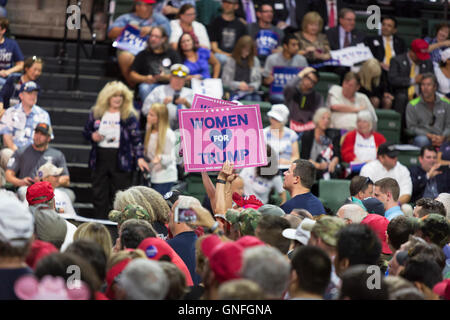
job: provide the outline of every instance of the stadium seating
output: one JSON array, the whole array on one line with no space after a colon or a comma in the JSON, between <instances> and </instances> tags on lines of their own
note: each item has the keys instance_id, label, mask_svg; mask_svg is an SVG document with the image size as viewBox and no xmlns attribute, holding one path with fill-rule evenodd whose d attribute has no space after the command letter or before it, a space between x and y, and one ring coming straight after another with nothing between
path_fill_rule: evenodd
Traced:
<instances>
[{"instance_id":1,"label":"stadium seating","mask_svg":"<svg viewBox=\"0 0 450 320\"><path fill-rule=\"evenodd\" d=\"M333 85L340 85L340 78L337 74L328 72L319 72L320 79L316 86L315 85L315 90L321 94L323 97L325 101L326 99L328 94L329 88Z\"/></svg>"},{"instance_id":2,"label":"stadium seating","mask_svg":"<svg viewBox=\"0 0 450 320\"><path fill-rule=\"evenodd\" d=\"M401 115L397 112L393 110L380 109L376 109L376 114L378 118L377 127L376 131L384 135L387 141L389 142L400 143L401 125Z\"/></svg>"},{"instance_id":3,"label":"stadium seating","mask_svg":"<svg viewBox=\"0 0 450 320\"><path fill-rule=\"evenodd\" d=\"M341 207L344 202L346 198L350 196L349 188L350 184L350 180L336 179L331 179L327 180L321 179L319 182L319 198L325 207L327 207L335 213Z\"/></svg>"}]
</instances>

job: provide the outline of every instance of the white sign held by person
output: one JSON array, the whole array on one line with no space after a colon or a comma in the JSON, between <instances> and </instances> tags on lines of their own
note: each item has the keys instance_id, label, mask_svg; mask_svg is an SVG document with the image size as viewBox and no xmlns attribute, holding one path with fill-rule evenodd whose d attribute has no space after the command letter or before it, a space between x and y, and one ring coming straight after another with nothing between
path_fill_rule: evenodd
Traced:
<instances>
[{"instance_id":1,"label":"white sign held by person","mask_svg":"<svg viewBox=\"0 0 450 320\"><path fill-rule=\"evenodd\" d=\"M373 56L368 46L360 45L356 46L348 47L343 49L331 51L331 55L333 60L338 60L342 66L346 66L350 67L356 64L367 60L373 58Z\"/></svg>"},{"instance_id":2,"label":"white sign held by person","mask_svg":"<svg viewBox=\"0 0 450 320\"><path fill-rule=\"evenodd\" d=\"M191 81L192 91L193 89L194 94L207 95L214 98L221 99L223 95L223 89L222 80L220 79L204 79L202 80L193 78Z\"/></svg>"}]
</instances>

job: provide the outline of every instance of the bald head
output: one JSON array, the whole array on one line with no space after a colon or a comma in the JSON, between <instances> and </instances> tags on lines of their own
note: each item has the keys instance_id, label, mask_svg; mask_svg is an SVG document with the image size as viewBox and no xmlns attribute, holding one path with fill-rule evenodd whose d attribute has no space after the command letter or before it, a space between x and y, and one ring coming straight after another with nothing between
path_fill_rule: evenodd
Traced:
<instances>
[{"instance_id":1,"label":"bald head","mask_svg":"<svg viewBox=\"0 0 450 320\"><path fill-rule=\"evenodd\" d=\"M368 215L367 211L365 210L360 206L356 204L346 204L341 207L337 212L337 216L344 219L349 223L353 223L358 224Z\"/></svg>"}]
</instances>

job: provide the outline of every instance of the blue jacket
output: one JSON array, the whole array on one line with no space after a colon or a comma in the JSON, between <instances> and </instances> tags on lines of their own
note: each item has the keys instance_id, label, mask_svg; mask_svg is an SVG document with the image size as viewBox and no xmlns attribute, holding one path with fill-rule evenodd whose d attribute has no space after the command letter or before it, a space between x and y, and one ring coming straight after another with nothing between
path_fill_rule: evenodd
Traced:
<instances>
[{"instance_id":1,"label":"blue jacket","mask_svg":"<svg viewBox=\"0 0 450 320\"><path fill-rule=\"evenodd\" d=\"M139 129L139 123L137 119L133 114L126 120L120 120L120 140L118 152L118 161L119 169L126 172L130 172L135 170L137 162L137 159L144 157L144 149L142 141L141 133ZM83 132L84 137L92 144L89 161L89 167L94 170L96 169L97 143L92 140L92 133L96 131L95 122L101 119L95 119L93 113L91 111Z\"/></svg>"},{"instance_id":2,"label":"blue jacket","mask_svg":"<svg viewBox=\"0 0 450 320\"><path fill-rule=\"evenodd\" d=\"M19 90L22 83L20 77L21 79L22 74L18 75L11 74L7 79L2 88L0 92L0 100L3 104L4 109L8 109L10 106L10 99L13 98L19 99Z\"/></svg>"}]
</instances>

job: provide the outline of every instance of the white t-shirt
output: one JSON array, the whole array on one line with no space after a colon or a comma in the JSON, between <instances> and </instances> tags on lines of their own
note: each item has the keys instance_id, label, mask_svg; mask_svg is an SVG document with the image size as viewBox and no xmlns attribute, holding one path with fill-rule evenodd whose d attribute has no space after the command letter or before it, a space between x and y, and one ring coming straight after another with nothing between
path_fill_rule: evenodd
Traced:
<instances>
[{"instance_id":1,"label":"white t-shirt","mask_svg":"<svg viewBox=\"0 0 450 320\"><path fill-rule=\"evenodd\" d=\"M374 134L370 135L367 139L357 132L354 147L354 151L356 158L362 161L368 161L375 160L377 157L377 148L375 143Z\"/></svg>"},{"instance_id":2,"label":"white t-shirt","mask_svg":"<svg viewBox=\"0 0 450 320\"><path fill-rule=\"evenodd\" d=\"M98 146L104 148L119 148L120 138L120 112L111 113L107 111L102 117L98 132L99 134L104 136L104 139L100 142L99 142Z\"/></svg>"},{"instance_id":3,"label":"white t-shirt","mask_svg":"<svg viewBox=\"0 0 450 320\"><path fill-rule=\"evenodd\" d=\"M282 179L280 175L276 176L270 180L269 179L265 179L256 175L256 168L251 167L242 169L239 175L243 179L244 183L244 194L248 196L254 195L265 204L267 204L269 199L270 192L274 187L277 193L284 192Z\"/></svg>"},{"instance_id":4,"label":"white t-shirt","mask_svg":"<svg viewBox=\"0 0 450 320\"><path fill-rule=\"evenodd\" d=\"M151 168L151 182L156 184L163 183L176 182L178 178L176 163L175 147L176 139L175 133L168 127L166 134L165 145L162 152L161 157L161 162ZM158 138L158 133L152 133L150 136L147 147L147 152L146 156L151 160L155 158L156 154L156 149Z\"/></svg>"},{"instance_id":5,"label":"white t-shirt","mask_svg":"<svg viewBox=\"0 0 450 320\"><path fill-rule=\"evenodd\" d=\"M63 191L62 192L59 188L55 188L54 190L55 198L55 206L57 210L59 213L58 209L62 208L63 212L60 213L65 215L63 216L65 217L72 217L76 216L76 213L72 205L72 203L67 193Z\"/></svg>"}]
</instances>

